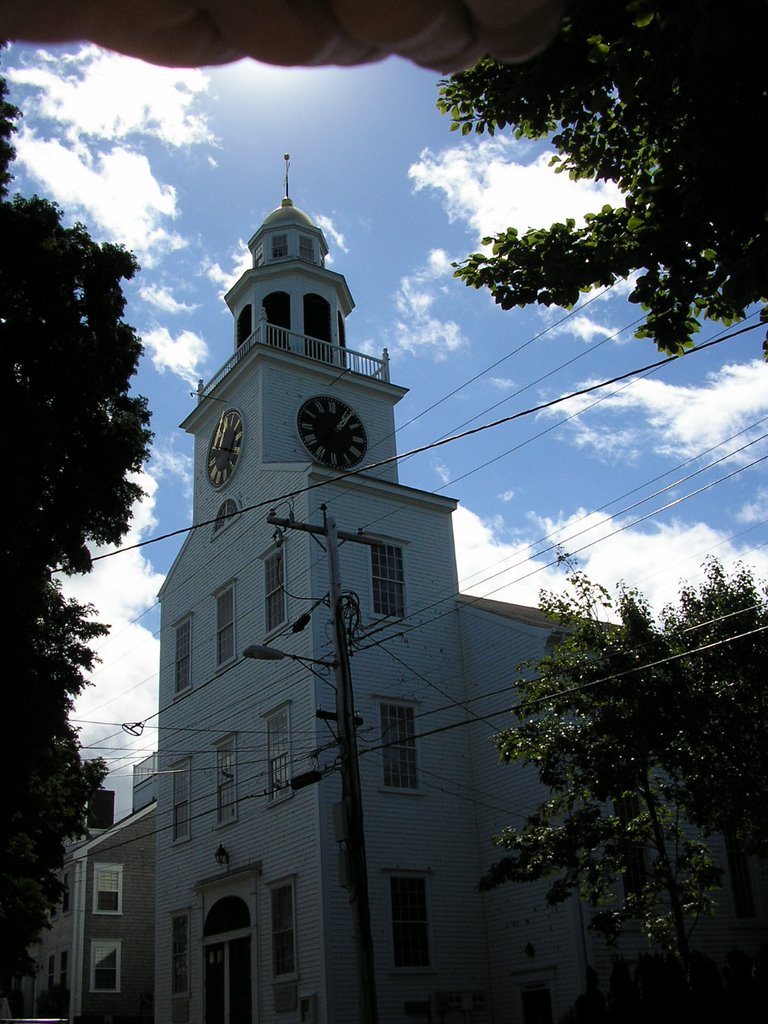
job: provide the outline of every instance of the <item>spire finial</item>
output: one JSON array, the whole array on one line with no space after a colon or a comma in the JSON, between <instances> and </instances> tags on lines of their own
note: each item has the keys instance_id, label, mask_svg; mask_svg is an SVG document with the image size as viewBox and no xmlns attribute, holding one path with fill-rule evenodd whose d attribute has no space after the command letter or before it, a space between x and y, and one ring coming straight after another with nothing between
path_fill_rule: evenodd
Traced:
<instances>
[{"instance_id":1,"label":"spire finial","mask_svg":"<svg viewBox=\"0 0 768 1024\"><path fill-rule=\"evenodd\" d=\"M290 153L284 153L283 158L285 162L285 177L284 181L285 185L285 199L289 199L289 177L290 157Z\"/></svg>"}]
</instances>

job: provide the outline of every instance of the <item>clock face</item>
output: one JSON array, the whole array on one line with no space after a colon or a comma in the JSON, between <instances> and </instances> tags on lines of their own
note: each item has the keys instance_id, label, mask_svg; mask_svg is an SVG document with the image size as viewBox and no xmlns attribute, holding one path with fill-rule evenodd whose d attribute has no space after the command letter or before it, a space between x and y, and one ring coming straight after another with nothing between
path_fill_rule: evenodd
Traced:
<instances>
[{"instance_id":1,"label":"clock face","mask_svg":"<svg viewBox=\"0 0 768 1024\"><path fill-rule=\"evenodd\" d=\"M357 413L342 401L329 396L317 396L307 400L300 409L297 420L299 436L306 449L319 462L336 469L348 469L357 465L363 458L367 449L367 438L365 429Z\"/></svg>"},{"instance_id":2,"label":"clock face","mask_svg":"<svg viewBox=\"0 0 768 1024\"><path fill-rule=\"evenodd\" d=\"M243 423L240 414L235 410L230 409L222 413L213 433L208 455L207 469L210 482L216 487L221 487L229 480L237 465L240 456L243 436Z\"/></svg>"}]
</instances>

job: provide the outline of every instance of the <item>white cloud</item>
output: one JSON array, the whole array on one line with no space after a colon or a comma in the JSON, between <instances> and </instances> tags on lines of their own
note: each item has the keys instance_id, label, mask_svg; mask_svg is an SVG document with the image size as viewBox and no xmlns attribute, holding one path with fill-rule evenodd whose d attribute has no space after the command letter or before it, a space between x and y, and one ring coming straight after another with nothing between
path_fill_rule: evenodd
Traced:
<instances>
[{"instance_id":1,"label":"white cloud","mask_svg":"<svg viewBox=\"0 0 768 1024\"><path fill-rule=\"evenodd\" d=\"M425 350L430 350L435 361L443 361L449 352L466 346L468 342L457 322L434 315L433 308L443 294L438 282L451 273L450 261L442 249L430 251L425 265L414 273L402 278L395 300L396 309L400 316L393 325L395 350L415 353Z\"/></svg>"},{"instance_id":2,"label":"white cloud","mask_svg":"<svg viewBox=\"0 0 768 1024\"><path fill-rule=\"evenodd\" d=\"M320 214L313 217L314 222L323 232L343 253L349 253L344 234L337 229L331 218L325 215ZM327 263L333 263L332 253L327 257Z\"/></svg>"},{"instance_id":3,"label":"white cloud","mask_svg":"<svg viewBox=\"0 0 768 1024\"><path fill-rule=\"evenodd\" d=\"M551 153L543 153L527 164L516 161L522 149L514 139L498 137L472 144L468 142L435 154L426 148L408 171L416 190L431 188L443 193L444 206L451 220L463 221L479 238L500 232L510 225L523 232L532 227L546 227L570 217L580 222L585 213L598 211L604 204L622 205L621 192L611 183L573 181L565 174L555 174L549 163Z\"/></svg>"},{"instance_id":4,"label":"white cloud","mask_svg":"<svg viewBox=\"0 0 768 1024\"><path fill-rule=\"evenodd\" d=\"M620 329L600 324L586 316L582 315L571 317L564 322L552 327L548 334L552 336L567 334L574 335L585 342L590 343L597 337L619 339ZM632 335L628 333L624 339L626 341L631 340Z\"/></svg>"},{"instance_id":5,"label":"white cloud","mask_svg":"<svg viewBox=\"0 0 768 1024\"><path fill-rule=\"evenodd\" d=\"M159 642L152 630L138 620L154 606L163 577L154 570L141 550L134 548L96 562L91 574L62 580L66 596L96 606L96 620L111 625L110 634L93 645L102 660L89 676L91 684L77 699L73 722L78 727L86 756L103 756L115 772L104 785L116 791L117 815L122 816L130 810L132 784L130 765L155 749L155 737L134 738L121 731L121 723L142 721L157 712L157 682L159 659ZM156 524L155 512L156 480L146 472L138 478L148 495L134 506L134 518L121 546L127 547L146 538ZM94 555L106 553L106 549L93 550Z\"/></svg>"},{"instance_id":6,"label":"white cloud","mask_svg":"<svg viewBox=\"0 0 768 1024\"><path fill-rule=\"evenodd\" d=\"M246 242L241 238L228 254L230 265L229 269L225 269L217 262L206 262L203 266L203 272L209 279L213 283L220 288L220 295L225 294L247 270L251 269L253 265L253 257Z\"/></svg>"},{"instance_id":7,"label":"white cloud","mask_svg":"<svg viewBox=\"0 0 768 1024\"><path fill-rule=\"evenodd\" d=\"M566 575L558 564L556 544L560 544L590 578L612 590L619 581L639 588L657 612L677 595L681 581L696 582L701 579L701 566L708 554L715 554L727 568L739 560L753 567L758 578L768 578L768 552L742 546L727 533L705 523L677 521L631 526L600 513L586 513L582 510L555 518L531 515L528 530L532 539L504 530L500 523L484 520L467 508L459 508L453 515L460 589L465 593L534 606L538 605L540 590L562 591ZM546 549L542 538L549 538Z\"/></svg>"},{"instance_id":8,"label":"white cloud","mask_svg":"<svg viewBox=\"0 0 768 1024\"><path fill-rule=\"evenodd\" d=\"M140 288L139 293L140 298L144 301L165 313L171 314L190 313L198 308L198 304L189 304L176 300L168 288L156 285L149 285Z\"/></svg>"},{"instance_id":9,"label":"white cloud","mask_svg":"<svg viewBox=\"0 0 768 1024\"><path fill-rule=\"evenodd\" d=\"M200 364L208 357L208 348L204 340L190 330L183 331L174 339L166 327L157 327L142 334L142 340L152 359L153 364L160 373L169 370L186 382L196 386L201 376Z\"/></svg>"},{"instance_id":10,"label":"white cloud","mask_svg":"<svg viewBox=\"0 0 768 1024\"><path fill-rule=\"evenodd\" d=\"M736 517L738 522L750 525L755 525L764 523L768 518L768 488L764 487L758 489L753 500L745 504L739 511Z\"/></svg>"},{"instance_id":11,"label":"white cloud","mask_svg":"<svg viewBox=\"0 0 768 1024\"><path fill-rule=\"evenodd\" d=\"M623 386L596 405L592 414L585 413L602 391L579 397L546 411L543 415L560 416L584 410L585 414L570 421L569 427L576 445L603 452L620 452L630 443L672 458L690 457L718 444L768 414L768 368L762 361L754 360L744 364L727 364L708 375L706 384L700 386L671 384L652 378L635 379L630 386ZM606 419L616 414L622 417L620 429L606 428ZM730 444L734 449L746 443L750 435L745 435ZM747 462L755 457L754 448L738 458ZM625 417L635 413L635 419L628 429ZM763 428L755 428L751 437L763 432ZM588 381L578 385L584 387L596 382Z\"/></svg>"},{"instance_id":12,"label":"white cloud","mask_svg":"<svg viewBox=\"0 0 768 1024\"><path fill-rule=\"evenodd\" d=\"M42 184L49 195L66 208L69 215L84 211L110 241L120 242L139 254L149 266L160 252L179 249L186 244L180 236L163 226L163 221L177 217L176 192L172 186L160 184L153 175L147 157L117 146L107 153L95 155L79 144L71 149L59 142L38 139L32 131L19 133L15 141L18 161Z\"/></svg>"},{"instance_id":13,"label":"white cloud","mask_svg":"<svg viewBox=\"0 0 768 1024\"><path fill-rule=\"evenodd\" d=\"M201 70L158 67L87 45L75 53L52 54L42 50L35 51L35 65L7 68L7 77L16 84L36 90L24 103L28 112L61 124L72 142L87 137L115 142L136 135L155 137L174 147L216 143L204 114L194 108L210 84L207 77Z\"/></svg>"}]
</instances>

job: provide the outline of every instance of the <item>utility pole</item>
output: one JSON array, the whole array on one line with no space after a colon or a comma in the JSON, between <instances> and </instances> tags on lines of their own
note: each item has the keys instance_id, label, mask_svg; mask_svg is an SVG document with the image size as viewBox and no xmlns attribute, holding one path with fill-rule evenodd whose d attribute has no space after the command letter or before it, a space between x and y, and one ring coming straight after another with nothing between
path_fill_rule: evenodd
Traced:
<instances>
[{"instance_id":1,"label":"utility pole","mask_svg":"<svg viewBox=\"0 0 768 1024\"><path fill-rule=\"evenodd\" d=\"M329 599L335 656L336 688L336 713L341 762L342 802L347 832L346 839L350 901L352 910L357 969L360 1024L378 1024L374 955L371 927L362 797L358 759L352 679L343 616L338 547L339 536L344 540L371 545L377 542L358 534L339 533L333 518L327 515L327 507L322 505L323 526L299 523L292 519L278 518L273 511L266 519L270 524L323 536L326 543L329 579Z\"/></svg>"}]
</instances>

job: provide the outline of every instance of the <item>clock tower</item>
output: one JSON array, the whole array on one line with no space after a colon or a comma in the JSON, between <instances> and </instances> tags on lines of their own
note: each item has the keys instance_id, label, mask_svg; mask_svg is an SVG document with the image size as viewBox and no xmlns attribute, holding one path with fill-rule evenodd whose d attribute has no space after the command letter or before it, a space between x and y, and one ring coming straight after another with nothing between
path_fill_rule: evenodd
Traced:
<instances>
[{"instance_id":1,"label":"clock tower","mask_svg":"<svg viewBox=\"0 0 768 1024\"><path fill-rule=\"evenodd\" d=\"M468 732L442 730L465 692L456 613L457 583L451 519L455 501L398 483L394 407L407 390L392 382L386 349L379 358L353 348L346 323L355 305L344 277L324 265L329 250L322 230L286 196L250 238L252 265L224 297L232 316L232 355L198 391L195 406L181 426L195 438L193 525L163 586L160 668L156 1018L158 1024L358 1022L358 994L348 880L348 837L342 807L340 736L335 713L334 641L329 628L329 568L322 540L310 528L330 512L343 536L366 543L341 543L338 558L353 683L380 1021L406 1021L405 1005L427 1007L434 989L486 990L485 938L476 895L476 823L471 803L451 806L451 844L444 844L445 796L429 786L430 770L461 786L471 763ZM250 645L269 648L279 660L251 661L241 654ZM445 939L457 919L461 919L461 943ZM427 714L428 738L418 739L417 723Z\"/></svg>"}]
</instances>

